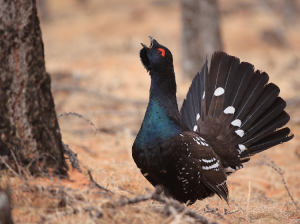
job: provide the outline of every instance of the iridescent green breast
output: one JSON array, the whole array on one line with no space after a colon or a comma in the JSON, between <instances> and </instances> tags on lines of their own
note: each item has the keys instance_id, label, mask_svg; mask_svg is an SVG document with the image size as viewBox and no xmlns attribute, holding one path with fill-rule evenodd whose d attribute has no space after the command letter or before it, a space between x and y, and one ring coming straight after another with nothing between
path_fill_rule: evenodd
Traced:
<instances>
[{"instance_id":1,"label":"iridescent green breast","mask_svg":"<svg viewBox=\"0 0 300 224\"><path fill-rule=\"evenodd\" d=\"M142 151L146 149L149 144L156 142L157 139L167 139L174 136L174 135L182 133L181 128L175 124L173 120L168 116L165 109L155 100L151 100L149 103L143 122L134 144L135 146L135 150Z\"/></svg>"}]
</instances>

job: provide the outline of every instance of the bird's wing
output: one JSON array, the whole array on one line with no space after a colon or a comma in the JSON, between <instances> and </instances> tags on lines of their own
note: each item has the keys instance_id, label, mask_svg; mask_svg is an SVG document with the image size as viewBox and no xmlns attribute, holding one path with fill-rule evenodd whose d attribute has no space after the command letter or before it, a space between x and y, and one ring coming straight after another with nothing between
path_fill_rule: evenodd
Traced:
<instances>
[{"instance_id":1,"label":"bird's wing","mask_svg":"<svg viewBox=\"0 0 300 224\"><path fill-rule=\"evenodd\" d=\"M173 157L172 161L173 161L178 174L177 178L182 180L183 187L183 191L188 189L192 190L198 188L196 187L202 183L208 187L219 196L228 202L228 191L226 183L227 178L223 167L221 163L219 158L205 140L195 133L193 132L182 132L184 133L175 136L176 141L171 141L169 149L173 149L172 152L162 151L162 158ZM193 186L186 186L190 184Z\"/></svg>"}]
</instances>

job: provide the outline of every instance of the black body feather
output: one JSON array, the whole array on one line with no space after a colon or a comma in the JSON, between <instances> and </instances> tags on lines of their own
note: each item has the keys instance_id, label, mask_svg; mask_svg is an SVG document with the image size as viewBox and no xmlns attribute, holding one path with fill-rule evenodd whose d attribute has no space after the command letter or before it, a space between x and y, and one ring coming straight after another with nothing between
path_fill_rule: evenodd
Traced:
<instances>
[{"instance_id":1,"label":"black body feather","mask_svg":"<svg viewBox=\"0 0 300 224\"><path fill-rule=\"evenodd\" d=\"M132 156L142 173L152 185L163 185L165 194L185 203L189 201L190 205L194 202L216 194L228 203L228 192L226 181L228 175L243 167L242 163L249 161L249 157L276 145L288 141L293 138L288 128L279 129L288 122L289 116L284 110L286 105L284 100L278 96L279 88L272 83L267 84L269 78L267 74L259 71L254 72L254 66L245 62L240 63L239 59L222 52L217 52L213 54L209 73L206 61L201 71L194 77L179 114L176 98L176 87L172 56L169 50L152 39L150 48L144 45L140 53L141 60L151 77L150 99L143 123L132 148Z\"/></svg>"}]
</instances>

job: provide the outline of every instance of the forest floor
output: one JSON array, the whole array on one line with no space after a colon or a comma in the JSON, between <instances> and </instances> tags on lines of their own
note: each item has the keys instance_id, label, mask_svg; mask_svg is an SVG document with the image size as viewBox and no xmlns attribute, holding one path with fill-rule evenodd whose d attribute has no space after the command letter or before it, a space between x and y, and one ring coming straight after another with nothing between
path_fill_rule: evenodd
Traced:
<instances>
[{"instance_id":1,"label":"forest floor","mask_svg":"<svg viewBox=\"0 0 300 224\"><path fill-rule=\"evenodd\" d=\"M178 90L177 94L180 107L192 80L186 80L181 71L180 37L181 27L179 1L159 0L140 1L136 0L88 0L84 1L66 0L52 0L47 2L49 20L40 22L45 48L46 69L52 76L52 90L58 115L68 112L78 113L91 121L97 129L88 122L73 115L63 116L58 119L64 141L77 155L82 169L81 173L69 167L69 179L51 178L27 178L27 183L11 175L1 175L1 186L9 184L12 191L12 201L14 223L191 223L195 223L194 219L186 215L186 210L169 216L157 211L164 208L164 204L152 200L119 207L111 206L116 200L150 194L147 189L155 190L140 173L131 156L131 148L142 121L147 106L150 83L150 78L139 59L140 42L149 44L149 34L160 43L168 47L173 53ZM188 208L212 220L221 223L300 223L300 214L287 191L286 186L300 208L300 115L299 95L300 91L300 25L288 23L279 10L260 1L231 1L230 6L226 0L220 0L221 18L221 30L225 52L253 64L256 68L268 72L271 81L277 84L281 90L280 96L288 101L287 111L292 116L289 125L295 135L293 140L255 156L247 163L245 168L230 176L227 182L230 194L229 206L216 196L197 202ZM91 182L87 170L89 170L95 181L107 190L103 190ZM272 161L283 171L284 182L281 175L268 165L275 166ZM203 62L199 62L199 70L202 66ZM208 211L206 205L214 209Z\"/></svg>"}]
</instances>

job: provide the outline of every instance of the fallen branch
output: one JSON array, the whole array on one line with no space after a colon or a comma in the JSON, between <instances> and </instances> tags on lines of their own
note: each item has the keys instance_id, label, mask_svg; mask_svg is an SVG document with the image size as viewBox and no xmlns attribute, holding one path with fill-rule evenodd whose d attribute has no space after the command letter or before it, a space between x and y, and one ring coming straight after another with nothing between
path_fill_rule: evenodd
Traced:
<instances>
[{"instance_id":1,"label":"fallen branch","mask_svg":"<svg viewBox=\"0 0 300 224\"><path fill-rule=\"evenodd\" d=\"M200 214L206 213L210 213L215 215L222 219L228 223L232 223L222 215L219 213L218 212L218 208L210 208L208 203L206 206L206 210L204 207L203 213ZM225 213L225 210L224 211Z\"/></svg>"},{"instance_id":2,"label":"fallen branch","mask_svg":"<svg viewBox=\"0 0 300 224\"><path fill-rule=\"evenodd\" d=\"M151 199L166 204L167 206L171 206L175 209L177 213L180 213L184 211L184 214L193 218L197 221L198 221L204 224L217 224L217 222L209 220L205 217L200 215L194 211L186 207L175 200L171 198L168 198L162 194L162 187L160 186L156 186L155 191L146 195L144 195L138 196L134 198L122 198L114 202L110 203L109 202L106 206L110 205L115 207L119 207L124 206L129 204L133 204L137 203Z\"/></svg>"}]
</instances>

